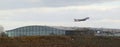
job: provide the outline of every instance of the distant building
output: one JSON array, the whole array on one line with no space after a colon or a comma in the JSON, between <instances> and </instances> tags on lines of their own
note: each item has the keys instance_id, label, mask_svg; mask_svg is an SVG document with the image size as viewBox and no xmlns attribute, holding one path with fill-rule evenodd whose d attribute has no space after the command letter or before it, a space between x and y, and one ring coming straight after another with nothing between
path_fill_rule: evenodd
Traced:
<instances>
[{"instance_id":1,"label":"distant building","mask_svg":"<svg viewBox=\"0 0 120 47\"><path fill-rule=\"evenodd\" d=\"M57 26L59 27L55 26L24 26L26 27L22 27L11 30L6 31L6 32L9 37L13 37L26 36L43 36L56 35L77 35L84 34L86 33L82 33L86 31L83 31L83 28L67 27L63 27ZM89 34L90 33L86 32L87 33ZM80 30L77 30L78 29ZM86 34L86 35L87 35L88 34Z\"/></svg>"},{"instance_id":2,"label":"distant building","mask_svg":"<svg viewBox=\"0 0 120 47\"><path fill-rule=\"evenodd\" d=\"M22 27L11 30L6 31L6 33L7 33L9 37L13 37L24 36L40 36L53 35L64 35L65 33L65 31L63 30L58 29L49 27L47 26L24 26L26 27Z\"/></svg>"},{"instance_id":3,"label":"distant building","mask_svg":"<svg viewBox=\"0 0 120 47\"><path fill-rule=\"evenodd\" d=\"M21 27L14 29L6 31L6 33L9 37L13 37L26 36L46 36L55 35L60 36L64 35L71 36L75 35L76 36L88 35L88 36L92 35L97 36L120 36L120 30L118 29L108 29L94 28L88 28L74 27L70 27L56 26L43 26L36 25L32 26L27 26Z\"/></svg>"},{"instance_id":4,"label":"distant building","mask_svg":"<svg viewBox=\"0 0 120 47\"><path fill-rule=\"evenodd\" d=\"M4 32L4 27L0 25L0 33L3 32Z\"/></svg>"},{"instance_id":5,"label":"distant building","mask_svg":"<svg viewBox=\"0 0 120 47\"><path fill-rule=\"evenodd\" d=\"M0 25L0 37L3 37L5 35L4 28L4 27Z\"/></svg>"},{"instance_id":6,"label":"distant building","mask_svg":"<svg viewBox=\"0 0 120 47\"><path fill-rule=\"evenodd\" d=\"M120 29L110 29L100 28L97 28L93 29L95 32L95 36L120 36Z\"/></svg>"}]
</instances>

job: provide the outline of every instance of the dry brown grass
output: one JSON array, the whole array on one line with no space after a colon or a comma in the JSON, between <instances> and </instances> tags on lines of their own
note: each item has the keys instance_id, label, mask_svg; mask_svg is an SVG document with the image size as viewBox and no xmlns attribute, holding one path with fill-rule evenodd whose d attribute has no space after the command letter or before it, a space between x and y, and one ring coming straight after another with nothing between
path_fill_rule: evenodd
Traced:
<instances>
[{"instance_id":1,"label":"dry brown grass","mask_svg":"<svg viewBox=\"0 0 120 47\"><path fill-rule=\"evenodd\" d=\"M120 38L118 37L102 37L88 36L31 36L27 37L16 37L12 38L8 37L1 37L0 40L0 47L120 47Z\"/></svg>"}]
</instances>

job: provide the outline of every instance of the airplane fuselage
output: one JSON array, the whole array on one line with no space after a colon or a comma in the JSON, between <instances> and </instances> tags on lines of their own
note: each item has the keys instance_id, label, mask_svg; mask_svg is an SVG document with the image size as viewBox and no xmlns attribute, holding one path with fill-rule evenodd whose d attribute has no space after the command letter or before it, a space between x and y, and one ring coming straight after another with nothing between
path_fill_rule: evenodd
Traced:
<instances>
[{"instance_id":1,"label":"airplane fuselage","mask_svg":"<svg viewBox=\"0 0 120 47\"><path fill-rule=\"evenodd\" d=\"M85 17L87 18L79 19L74 19L75 22L85 21L89 19L89 17Z\"/></svg>"}]
</instances>

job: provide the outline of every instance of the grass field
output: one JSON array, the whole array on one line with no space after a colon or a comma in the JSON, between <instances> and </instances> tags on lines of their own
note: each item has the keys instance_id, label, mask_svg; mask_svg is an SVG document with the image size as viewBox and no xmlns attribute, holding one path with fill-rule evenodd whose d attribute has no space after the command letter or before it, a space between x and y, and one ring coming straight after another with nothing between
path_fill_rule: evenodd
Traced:
<instances>
[{"instance_id":1,"label":"grass field","mask_svg":"<svg viewBox=\"0 0 120 47\"><path fill-rule=\"evenodd\" d=\"M0 40L0 47L120 47L120 38L118 37L102 37L88 36L31 36L27 37L16 37L12 38L8 37L1 37Z\"/></svg>"}]
</instances>

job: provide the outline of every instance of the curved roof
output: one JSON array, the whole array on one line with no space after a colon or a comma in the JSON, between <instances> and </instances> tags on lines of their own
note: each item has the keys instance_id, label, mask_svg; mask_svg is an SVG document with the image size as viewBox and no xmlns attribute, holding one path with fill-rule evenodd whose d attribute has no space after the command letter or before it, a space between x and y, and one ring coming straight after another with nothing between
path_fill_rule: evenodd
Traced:
<instances>
[{"instance_id":1,"label":"curved roof","mask_svg":"<svg viewBox=\"0 0 120 47\"><path fill-rule=\"evenodd\" d=\"M51 29L64 30L84 30L84 28L76 27L70 27L58 26L46 26L36 25L33 25L29 26L25 26L14 29L11 30L15 30L28 29L34 29L43 28L47 28L48 30L48 27L50 31ZM12 31L10 30L9 30L7 31Z\"/></svg>"},{"instance_id":2,"label":"curved roof","mask_svg":"<svg viewBox=\"0 0 120 47\"><path fill-rule=\"evenodd\" d=\"M31 29L36 29L37 31L38 28L50 30L52 29L61 30L63 29L53 28L55 27L43 26L37 25L34 25L30 26L25 26L17 28L10 30L7 31L17 30L26 29L24 30Z\"/></svg>"}]
</instances>

